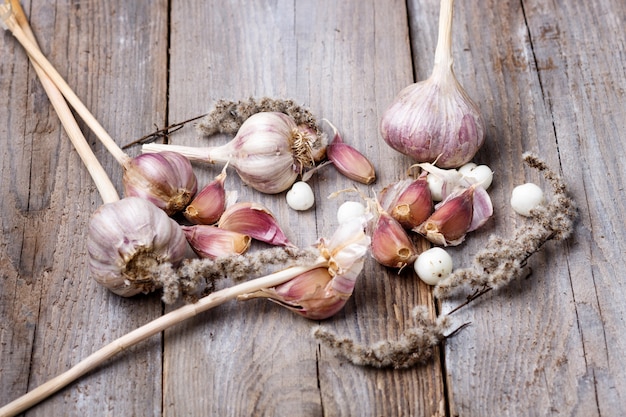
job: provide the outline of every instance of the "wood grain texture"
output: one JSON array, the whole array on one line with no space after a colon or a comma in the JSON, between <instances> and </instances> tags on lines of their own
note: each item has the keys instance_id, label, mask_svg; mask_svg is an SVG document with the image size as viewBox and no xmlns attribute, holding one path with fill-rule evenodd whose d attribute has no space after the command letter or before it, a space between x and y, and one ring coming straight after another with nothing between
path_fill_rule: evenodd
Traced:
<instances>
[{"instance_id":1,"label":"wood grain texture","mask_svg":"<svg viewBox=\"0 0 626 417\"><path fill-rule=\"evenodd\" d=\"M430 364L402 371L355 367L310 336L317 325L365 343L397 338L411 323L410 311L417 303L446 312L464 300L460 297L435 304L430 290L408 270L398 275L369 260L344 311L321 323L308 321L264 300L228 303L136 346L32 409L27 415L242 416L621 416L626 408L626 296L623 197L626 120L626 4L618 0L593 0L585 2L491 1L455 1L453 48L456 76L481 109L487 125L487 141L474 160L489 165L496 173L491 192L496 215L460 247L450 249L456 266L467 265L493 232L506 236L525 221L510 210L508 202L512 187L529 180L546 185L540 175L522 165L521 152L535 151L565 177L581 213L572 240L550 243L528 262L533 274L481 298L453 314L453 324L472 323L446 342ZM402 86L429 76L433 63L439 8L438 0L293 1L273 0L96 2L49 0L23 3L42 49L111 135L122 145L159 127L208 112L217 100L267 96L293 99L337 126L345 139L376 163L378 179L374 185L356 187L371 196L402 176L412 161L388 148L380 138L377 125L382 113ZM5 404L66 369L110 341L173 308L162 306L157 295L123 299L107 292L87 276L86 231L90 215L102 202L74 152L22 50L8 33L0 37L0 224L0 404ZM233 170L229 172L225 188L239 192L239 201L259 201L271 209L293 242L303 247L334 233L336 208L355 193L328 200L329 193L355 185L328 166L311 179L317 206L306 213L291 211L284 202L285 193L267 197L244 185ZM230 137L201 138L191 125L169 136L171 143L206 146L225 143ZM88 139L116 185L121 185L121 169L85 129ZM201 185L211 181L222 167L194 165Z\"/></svg>"},{"instance_id":2,"label":"wood grain texture","mask_svg":"<svg viewBox=\"0 0 626 417\"><path fill-rule=\"evenodd\" d=\"M65 370L102 344L161 314L162 308L157 297L144 300L125 300L110 294L90 278L86 263L86 232L90 215L102 203L90 178L70 144L25 54L9 33L2 37L2 111L2 207L3 215L1 303L0 348L2 363L0 397L4 404ZM165 116L167 17L165 3L151 7L120 2L95 3L39 2L23 5L44 52L114 138L134 137L151 128L155 116L161 124ZM115 361L100 372L93 373L34 409L31 415L83 415L108 413L136 415L161 415L161 362L160 342L157 337L150 345L131 350L132 361ZM121 169L90 134L86 136L116 184L120 185ZM134 94L139 85L151 94ZM143 392L140 401L132 392Z\"/></svg>"}]
</instances>

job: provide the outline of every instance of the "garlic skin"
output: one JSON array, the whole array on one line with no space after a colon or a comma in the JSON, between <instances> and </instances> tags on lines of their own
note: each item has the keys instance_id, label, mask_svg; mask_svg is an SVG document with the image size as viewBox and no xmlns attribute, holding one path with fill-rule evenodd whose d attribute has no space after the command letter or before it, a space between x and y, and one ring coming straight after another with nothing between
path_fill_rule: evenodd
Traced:
<instances>
[{"instance_id":1,"label":"garlic skin","mask_svg":"<svg viewBox=\"0 0 626 417\"><path fill-rule=\"evenodd\" d=\"M413 158L418 162L435 162L441 168L456 168L470 161L484 142L484 123L478 107L472 100L457 80L453 71L453 61L451 51L453 0L442 0L440 14L438 43L436 48L434 69L428 79L405 87L383 114L380 124L380 132L386 143L394 149Z\"/></svg>"},{"instance_id":2,"label":"garlic skin","mask_svg":"<svg viewBox=\"0 0 626 417\"><path fill-rule=\"evenodd\" d=\"M473 204L474 186L451 195L438 206L433 214L423 223L413 230L421 234L433 243L444 246L456 246L463 242L466 234L469 230L472 223L473 213Z\"/></svg>"},{"instance_id":3,"label":"garlic skin","mask_svg":"<svg viewBox=\"0 0 626 417\"><path fill-rule=\"evenodd\" d=\"M221 174L216 177L213 181L205 186L186 207L183 213L184 217L193 224L200 224L209 225L217 222L225 210L227 202L226 193L224 186L224 182L226 178L226 174L225 167Z\"/></svg>"},{"instance_id":4,"label":"garlic skin","mask_svg":"<svg viewBox=\"0 0 626 417\"><path fill-rule=\"evenodd\" d=\"M118 201L102 205L92 216L89 226L87 247L91 274L96 281L116 294L126 297L153 291L157 288L153 281L154 268L161 263L169 262L176 266L183 260L189 247L180 226L162 210L146 200L138 197L128 197Z\"/></svg>"},{"instance_id":5,"label":"garlic skin","mask_svg":"<svg viewBox=\"0 0 626 417\"><path fill-rule=\"evenodd\" d=\"M144 154L128 160L124 165L123 183L125 195L129 197L139 197L144 198L171 215L184 209L197 191L197 180L189 160L182 155L172 152L164 152L157 154Z\"/></svg>"},{"instance_id":6,"label":"garlic skin","mask_svg":"<svg viewBox=\"0 0 626 417\"><path fill-rule=\"evenodd\" d=\"M194 252L203 258L215 259L220 257L244 254L250 246L251 242L250 236L209 225L196 225L194 226L182 226L181 228Z\"/></svg>"},{"instance_id":7,"label":"garlic skin","mask_svg":"<svg viewBox=\"0 0 626 417\"><path fill-rule=\"evenodd\" d=\"M314 165L314 155L318 155L320 141L314 136L310 135L311 130L300 130L293 119L284 113L276 112L261 112L250 116L241 126L234 139L222 146L205 148L170 145L147 144L142 146L142 152L147 153L163 152L167 150L179 153L194 161L209 163L228 163L234 168L245 183L263 193L274 194L287 190L305 169Z\"/></svg>"},{"instance_id":8,"label":"garlic skin","mask_svg":"<svg viewBox=\"0 0 626 417\"><path fill-rule=\"evenodd\" d=\"M285 235L276 219L269 209L258 203L244 202L240 202L229 206L222 215L218 223L218 227L250 236L254 239L273 245L282 246L294 246Z\"/></svg>"}]
</instances>

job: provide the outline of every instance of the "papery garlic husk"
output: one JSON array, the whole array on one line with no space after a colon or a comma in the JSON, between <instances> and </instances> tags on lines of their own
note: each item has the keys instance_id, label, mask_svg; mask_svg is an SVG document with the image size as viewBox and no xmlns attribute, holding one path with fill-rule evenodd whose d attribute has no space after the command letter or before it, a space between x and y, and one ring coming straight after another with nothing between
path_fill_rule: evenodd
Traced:
<instances>
[{"instance_id":1,"label":"papery garlic husk","mask_svg":"<svg viewBox=\"0 0 626 417\"><path fill-rule=\"evenodd\" d=\"M370 233L371 237L371 251L372 255L377 262L385 266L402 270L406 265L412 263L418 255L417 249L401 224L388 213L383 210L378 213L377 219L374 222Z\"/></svg>"},{"instance_id":2,"label":"papery garlic husk","mask_svg":"<svg viewBox=\"0 0 626 417\"><path fill-rule=\"evenodd\" d=\"M157 154L144 154L128 160L124 165L123 183L126 196L130 196L144 198L171 215L184 209L194 196L197 190L197 180L189 160L182 155L172 152L164 152Z\"/></svg>"},{"instance_id":3,"label":"papery garlic husk","mask_svg":"<svg viewBox=\"0 0 626 417\"><path fill-rule=\"evenodd\" d=\"M313 144L311 147L311 156L315 164L322 161L326 158L327 142L327 137L324 133L319 136L315 129L308 125L304 123L298 125L298 127L300 134L306 137L313 138L317 137L318 142Z\"/></svg>"},{"instance_id":4,"label":"papery garlic husk","mask_svg":"<svg viewBox=\"0 0 626 417\"><path fill-rule=\"evenodd\" d=\"M216 223L225 211L227 201L226 196L226 191L224 187L224 182L226 178L226 166L221 174L216 177L213 181L205 186L194 198L185 209L183 213L184 217L193 224L201 224L208 225Z\"/></svg>"},{"instance_id":5,"label":"papery garlic husk","mask_svg":"<svg viewBox=\"0 0 626 417\"><path fill-rule=\"evenodd\" d=\"M242 202L227 206L218 223L218 227L247 235L255 239L272 245L283 246L294 246L285 235L276 219L269 209L259 203Z\"/></svg>"},{"instance_id":6,"label":"papery garlic husk","mask_svg":"<svg viewBox=\"0 0 626 417\"><path fill-rule=\"evenodd\" d=\"M288 190L305 168L314 166L314 157L322 143L317 136L312 137L309 130L300 130L293 119L284 113L276 112L261 112L251 116L243 123L234 139L222 146L205 148L170 145L146 144L141 148L144 153L162 152L167 150L179 153L194 161L210 163L229 163L236 170L243 181L260 192L273 194Z\"/></svg>"},{"instance_id":7,"label":"papery garlic husk","mask_svg":"<svg viewBox=\"0 0 626 417\"><path fill-rule=\"evenodd\" d=\"M341 174L355 181L365 184L370 184L374 182L376 178L375 169L371 162L362 154L357 150L344 142L337 129L333 125L328 122L334 131L334 138L328 146L326 152L327 157Z\"/></svg>"},{"instance_id":8,"label":"papery garlic husk","mask_svg":"<svg viewBox=\"0 0 626 417\"><path fill-rule=\"evenodd\" d=\"M459 191L448 196L448 198L439 204L432 215L423 223L413 230L421 234L433 243L444 246L455 246L463 242L466 234L470 229L473 217L473 199L475 187L470 187Z\"/></svg>"},{"instance_id":9,"label":"papery garlic husk","mask_svg":"<svg viewBox=\"0 0 626 417\"><path fill-rule=\"evenodd\" d=\"M91 274L97 282L117 294L126 297L153 291L159 286L153 281L155 267L166 262L176 266L184 259L189 247L180 226L160 209L146 200L138 197L128 197L118 201L102 205L92 216L89 226L87 247L89 255L89 265Z\"/></svg>"},{"instance_id":10,"label":"papery garlic husk","mask_svg":"<svg viewBox=\"0 0 626 417\"><path fill-rule=\"evenodd\" d=\"M410 230L424 222L434 210L431 194L425 175L415 179L404 179L388 186L377 196L382 207L407 230Z\"/></svg>"},{"instance_id":11,"label":"papery garlic husk","mask_svg":"<svg viewBox=\"0 0 626 417\"><path fill-rule=\"evenodd\" d=\"M441 6L439 37L435 57L435 64L431 75L428 79L405 87L383 114L380 124L381 135L389 146L398 151L413 158L418 162L432 162L437 160L437 165L443 168L456 168L471 160L484 142L484 123L478 107L471 99L455 77L452 65L451 44L452 9L453 1L443 0Z\"/></svg>"},{"instance_id":12,"label":"papery garlic husk","mask_svg":"<svg viewBox=\"0 0 626 417\"><path fill-rule=\"evenodd\" d=\"M314 320L321 320L332 316L342 309L352 293L358 277L363 267L365 260L365 255L370 244L370 239L364 232L365 217L360 217L341 224L330 240L320 239L317 246L320 252L320 256L326 261L327 266L313 269L294 278L286 283L269 289L265 289L241 296L239 300L246 300L254 298L267 298L307 318Z\"/></svg>"},{"instance_id":13,"label":"papery garlic husk","mask_svg":"<svg viewBox=\"0 0 626 417\"><path fill-rule=\"evenodd\" d=\"M430 178L434 177L437 179L436 183L441 186L436 191L436 197L435 195L435 191L431 189L431 195L433 195L433 200L437 201L441 201L445 200L447 196L460 187L467 187L472 184L456 169L442 169L430 163L421 163L414 165L423 169L423 171L428 172L427 181L430 181Z\"/></svg>"},{"instance_id":14,"label":"papery garlic husk","mask_svg":"<svg viewBox=\"0 0 626 417\"><path fill-rule=\"evenodd\" d=\"M196 225L192 226L183 226L181 227L191 247L200 257L204 258L215 259L221 257L243 254L247 251L251 243L251 237L243 234L209 225Z\"/></svg>"}]
</instances>

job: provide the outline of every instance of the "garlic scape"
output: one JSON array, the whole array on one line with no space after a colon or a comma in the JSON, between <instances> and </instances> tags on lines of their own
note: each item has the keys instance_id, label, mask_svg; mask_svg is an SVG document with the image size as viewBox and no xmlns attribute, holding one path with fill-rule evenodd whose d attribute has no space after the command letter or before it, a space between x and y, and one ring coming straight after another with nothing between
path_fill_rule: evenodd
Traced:
<instances>
[{"instance_id":1,"label":"garlic scape","mask_svg":"<svg viewBox=\"0 0 626 417\"><path fill-rule=\"evenodd\" d=\"M405 87L383 114L380 124L381 135L388 145L400 152L413 158L418 162L432 162L436 160L436 164L443 168L458 167L471 160L483 143L485 130L483 121L478 107L471 99L455 77L453 69L452 46L452 30L453 0L441 0L438 40L433 70L429 78Z\"/></svg>"},{"instance_id":2,"label":"garlic scape","mask_svg":"<svg viewBox=\"0 0 626 417\"><path fill-rule=\"evenodd\" d=\"M89 255L89 265L91 273L96 281L118 295L127 296L154 291L158 286L154 279L158 265L166 262L176 266L182 261L188 248L184 233L178 224L153 204L146 200L136 197L128 197L118 201L102 205L92 216L89 226L87 247Z\"/></svg>"},{"instance_id":3,"label":"garlic scape","mask_svg":"<svg viewBox=\"0 0 626 417\"><path fill-rule=\"evenodd\" d=\"M320 145L320 141L311 134L312 129L301 129L290 116L279 112L261 112L250 116L241 126L235 137L225 145L213 147L194 147L170 145L148 144L142 146L142 153L155 153L165 151L172 151L182 154L191 160L213 164L218 163L228 163L234 168L245 183L263 193L274 194L287 190L305 169L314 165L316 156L321 151L315 147Z\"/></svg>"},{"instance_id":4,"label":"garlic scape","mask_svg":"<svg viewBox=\"0 0 626 417\"><path fill-rule=\"evenodd\" d=\"M267 298L283 306L296 313L313 320L321 320L332 316L342 309L352 293L358 277L363 267L370 240L364 232L364 218L357 218L345 223L341 224L330 240L321 239L317 245L320 255L320 259L325 260L324 265L307 271L282 284L273 287L261 289L238 297L239 300L247 300L255 298Z\"/></svg>"}]
</instances>

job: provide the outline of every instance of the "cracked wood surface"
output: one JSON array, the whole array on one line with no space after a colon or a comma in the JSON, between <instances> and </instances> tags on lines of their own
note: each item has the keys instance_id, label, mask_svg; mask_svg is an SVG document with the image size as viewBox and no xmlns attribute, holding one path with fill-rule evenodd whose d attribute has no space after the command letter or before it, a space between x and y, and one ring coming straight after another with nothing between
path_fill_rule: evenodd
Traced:
<instances>
[{"instance_id":1,"label":"cracked wood surface","mask_svg":"<svg viewBox=\"0 0 626 417\"><path fill-rule=\"evenodd\" d=\"M620 416L626 407L626 294L623 202L626 68L626 4L617 0L577 2L487 1L477 3L455 2L453 50L457 77L482 110L487 126L486 143L474 160L494 169L494 219L452 252L457 266L466 265L492 232L506 235L521 221L507 206L514 185L542 179L522 166L521 152L533 150L564 175L581 210L574 237L565 243L550 243L529 261L533 274L501 291L493 291L455 313L453 324L472 323L452 338L430 364L406 371L365 369L353 366L313 340L309 333L316 325L264 300L227 304L136 346L28 411L26 415L122 415L155 416L209 415L392 416ZM345 138L374 162L379 176L374 186L357 188L371 193L400 178L412 161L387 148L378 134L379 117L401 87L430 75L437 32L438 2L433 0L385 1L226 1L85 2L48 0L23 4L43 51L118 143L123 144L163 126L207 112L216 100L266 96L293 99L336 124ZM64 371L101 346L165 312L157 295L123 299L106 291L89 278L86 262L86 230L90 215L102 202L66 137L24 53L9 33L0 37L0 172L2 231L0 243L0 406ZM428 287L417 282L409 270L398 276L369 261L345 310L322 325L366 343L397 337L410 323L411 307L426 304L434 316L436 308ZM317 202L314 210L298 213L287 209L283 195L263 196L243 185L233 171L227 179L227 189L238 190L241 200L257 200L270 207L295 243L304 246L334 232L336 207L350 195L327 201L328 193L354 185L328 167L311 179ZM85 129L86 136L116 185L121 185L121 169ZM221 144L229 138L202 139L188 126L169 138L175 144ZM200 184L210 181L222 168L195 165ZM457 298L439 305L446 312L463 301Z\"/></svg>"}]
</instances>

